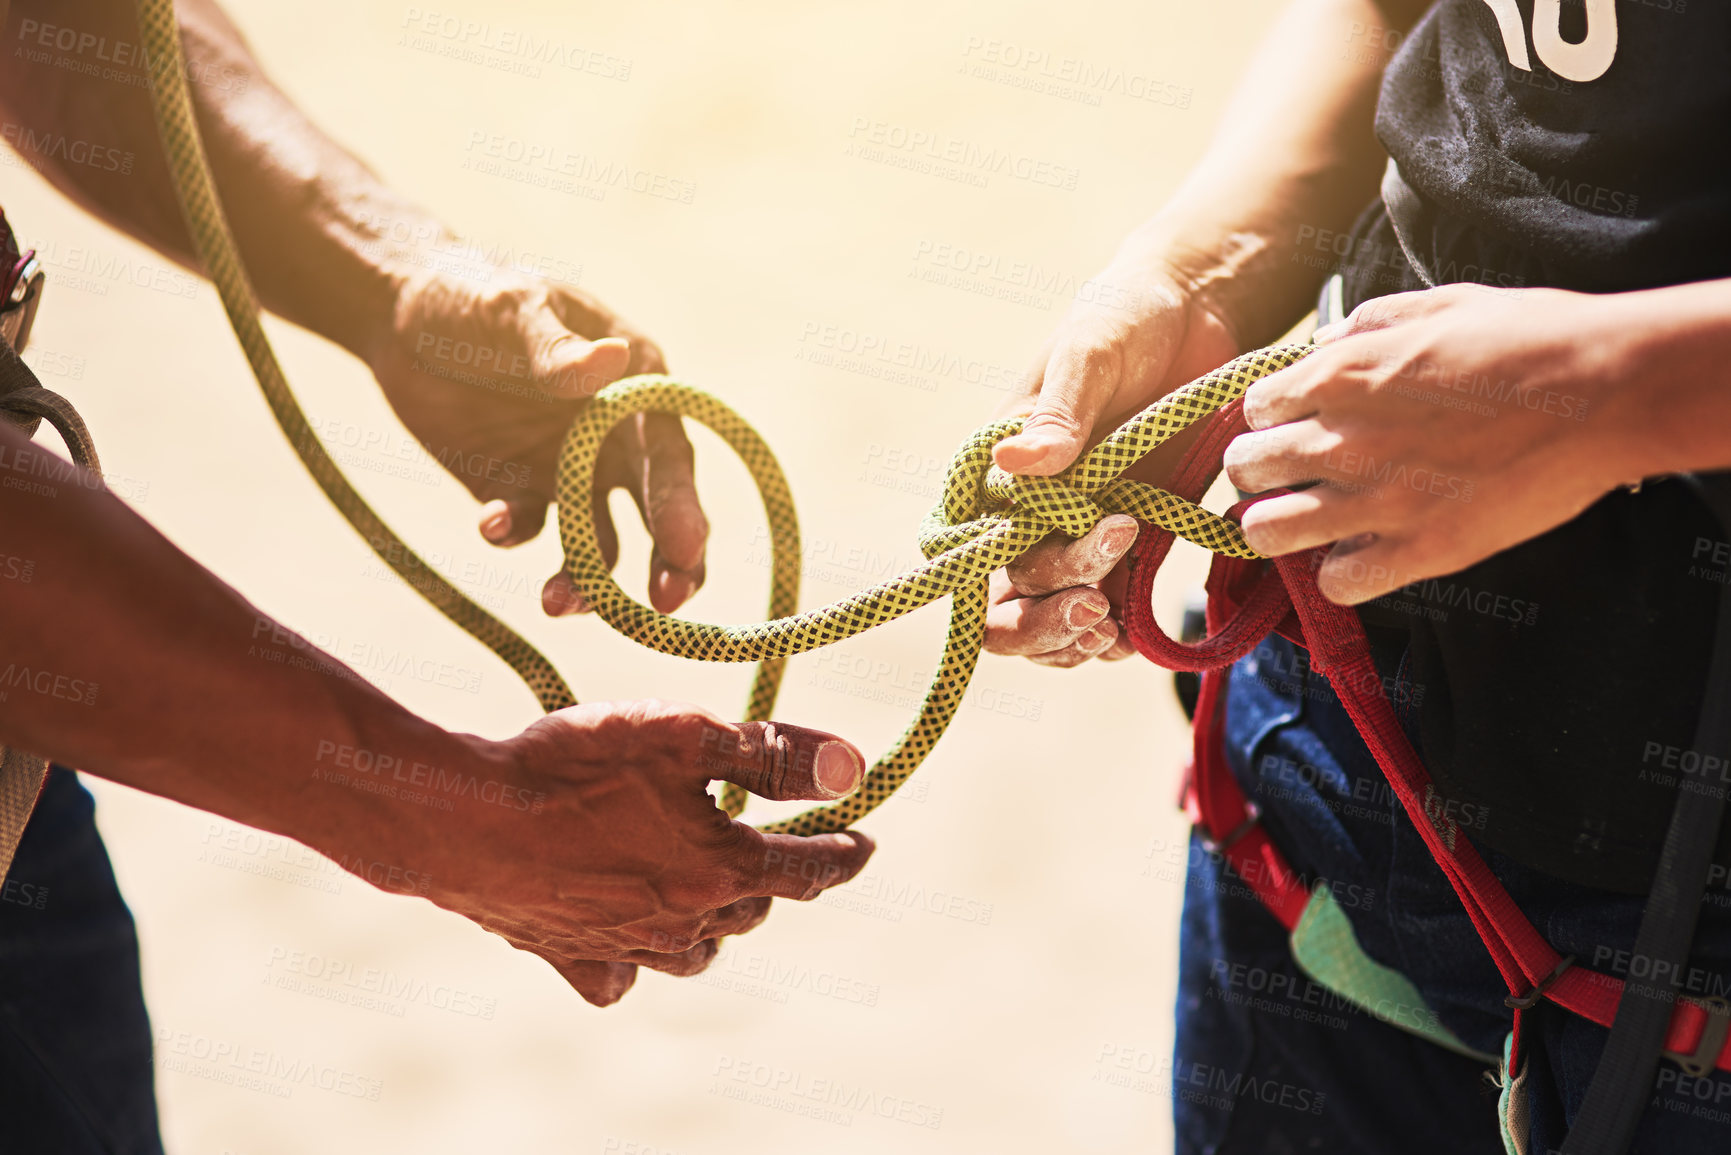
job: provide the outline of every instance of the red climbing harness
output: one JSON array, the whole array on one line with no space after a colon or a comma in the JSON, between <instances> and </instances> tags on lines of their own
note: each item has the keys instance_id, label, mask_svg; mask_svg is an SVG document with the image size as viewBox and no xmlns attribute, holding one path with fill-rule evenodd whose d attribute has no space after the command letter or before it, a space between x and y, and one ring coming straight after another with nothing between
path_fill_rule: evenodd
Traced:
<instances>
[{"instance_id":1,"label":"red climbing harness","mask_svg":"<svg viewBox=\"0 0 1731 1155\"><path fill-rule=\"evenodd\" d=\"M1514 1021L1509 1068L1517 1071L1522 1013L1544 999L1609 1029L1616 1015L1624 982L1566 960L1540 935L1436 800L1429 776L1393 713L1356 612L1328 601L1319 591L1315 574L1325 552L1320 549L1276 559L1273 565L1216 555L1208 578L1207 637L1193 646L1173 640L1155 622L1151 607L1152 581L1175 540L1171 532L1146 523L1131 557L1125 626L1141 654L1166 668L1202 673L1202 685L1195 716L1194 755L1185 804L1204 837L1288 930L1296 927L1312 894L1262 827L1255 807L1243 794L1227 763L1223 734L1227 668L1274 631L1309 650L1311 668L1327 677L1427 847L1455 890L1507 986ZM1666 1032L1665 1051L1693 1076L1731 1067L1731 1016L1720 999L1711 1007L1679 997ZM1196 502L1219 471L1225 446L1245 429L1241 402L1233 402L1210 421L1166 488Z\"/></svg>"}]
</instances>

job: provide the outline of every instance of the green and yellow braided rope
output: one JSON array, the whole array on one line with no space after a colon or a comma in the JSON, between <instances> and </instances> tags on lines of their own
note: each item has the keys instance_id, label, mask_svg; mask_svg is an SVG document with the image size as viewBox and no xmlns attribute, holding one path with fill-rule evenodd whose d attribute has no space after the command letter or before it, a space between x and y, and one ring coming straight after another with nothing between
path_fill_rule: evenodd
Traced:
<instances>
[{"instance_id":1,"label":"green and yellow braided rope","mask_svg":"<svg viewBox=\"0 0 1731 1155\"><path fill-rule=\"evenodd\" d=\"M975 431L952 460L940 502L921 526L919 541L927 561L906 573L830 605L798 614L799 532L791 492L772 451L747 423L717 398L664 376L638 376L603 389L574 423L560 454L556 493L567 572L607 624L646 647L695 660L759 663L745 717L765 720L773 707L787 657L841 641L950 595L953 602L944 656L915 720L848 799L766 826L766 830L806 835L843 829L877 807L905 781L937 743L962 702L982 647L988 578L1054 530L1079 538L1108 513L1123 513L1160 525L1217 553L1256 558L1236 525L1165 490L1120 477L1124 470L1179 431L1241 396L1251 383L1306 356L1309 346L1276 346L1245 355L1160 400L1133 418L1061 475L1048 478L1011 476L992 464L991 447L1020 430L1019 419L995 422ZM616 423L638 412L668 413L696 420L711 429L740 456L758 487L773 536L770 621L734 626L697 623L661 614L627 596L605 565L592 514L593 479L601 443ZM171 0L137 0L159 129L193 239L275 418L322 491L382 559L435 607L511 665L549 712L576 701L552 664L528 642L476 604L409 549L354 490L312 432L290 389L260 324L260 309L220 206L194 120ZM746 792L729 785L722 801L730 815L742 811Z\"/></svg>"}]
</instances>

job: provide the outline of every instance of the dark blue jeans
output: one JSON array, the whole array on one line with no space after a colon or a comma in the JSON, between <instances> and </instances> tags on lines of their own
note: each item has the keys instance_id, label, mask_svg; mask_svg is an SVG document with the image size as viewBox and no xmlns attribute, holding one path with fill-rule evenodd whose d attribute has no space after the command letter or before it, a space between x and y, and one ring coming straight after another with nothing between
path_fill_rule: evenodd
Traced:
<instances>
[{"instance_id":1,"label":"dark blue jeans","mask_svg":"<svg viewBox=\"0 0 1731 1155\"><path fill-rule=\"evenodd\" d=\"M161 1155L154 1095L151 1036L140 983L137 941L130 912L121 897L94 819L94 802L71 771L54 768L0 892L0 1151L25 1155Z\"/></svg>"},{"instance_id":2,"label":"dark blue jeans","mask_svg":"<svg viewBox=\"0 0 1731 1155\"><path fill-rule=\"evenodd\" d=\"M1173 1086L1178 1150L1186 1155L1301 1152L1460 1155L1502 1152L1490 1065L1443 1049L1359 1012L1296 970L1284 929L1222 861L1192 842L1184 908ZM1233 669L1227 705L1227 744L1235 775L1293 866L1311 882L1327 882L1369 956L1410 978L1441 1022L1472 1049L1500 1056L1512 1015L1502 1004L1507 991L1463 909L1324 678L1310 670L1297 647L1273 637ZM1573 886L1486 851L1486 860L1528 917L1557 950L1601 971L1623 973L1638 926L1643 900ZM1530 1151L1539 1155L1559 1149L1595 1068L1608 1031L1546 1003L1526 1017L1527 1090L1532 1116ZM1684 1155L1731 1150L1731 1078L1719 1072L1697 1080L1664 1061L1633 1149L1642 1155ZM1720 882L1703 906L1685 989L1701 995L1731 993L1731 893ZM1469 837L1477 818L1470 805L1443 801Z\"/></svg>"}]
</instances>

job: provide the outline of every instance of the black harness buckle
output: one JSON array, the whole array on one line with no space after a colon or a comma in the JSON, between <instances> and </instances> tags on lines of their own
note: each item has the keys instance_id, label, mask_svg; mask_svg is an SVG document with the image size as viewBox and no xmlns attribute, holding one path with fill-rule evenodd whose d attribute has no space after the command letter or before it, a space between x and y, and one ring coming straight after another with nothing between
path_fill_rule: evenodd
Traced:
<instances>
[{"instance_id":1,"label":"black harness buckle","mask_svg":"<svg viewBox=\"0 0 1731 1155\"><path fill-rule=\"evenodd\" d=\"M1665 1057L1677 1063L1685 1073L1695 1078L1704 1078L1716 1069L1719 1056L1731 1031L1731 1001L1715 996L1691 1000L1708 1014L1708 1018L1694 1052L1688 1055L1668 1050L1663 1052Z\"/></svg>"}]
</instances>

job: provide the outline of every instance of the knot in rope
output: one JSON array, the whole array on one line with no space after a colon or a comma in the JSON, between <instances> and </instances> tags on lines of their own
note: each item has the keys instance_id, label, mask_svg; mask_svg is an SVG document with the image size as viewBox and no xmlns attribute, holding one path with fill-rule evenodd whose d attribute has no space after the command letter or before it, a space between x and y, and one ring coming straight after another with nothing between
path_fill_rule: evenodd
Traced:
<instances>
[{"instance_id":1,"label":"knot in rope","mask_svg":"<svg viewBox=\"0 0 1731 1155\"><path fill-rule=\"evenodd\" d=\"M663 652L701 660L758 662L745 720L766 720L773 706L787 656L839 642L948 595L953 599L944 656L915 721L847 799L767 826L767 830L807 835L843 829L885 800L934 746L961 704L982 646L989 574L1017 559L1049 533L1085 534L1107 511L1128 513L1218 552L1254 558L1236 525L1168 491L1119 477L1123 471L1173 434L1236 400L1253 381L1303 358L1309 346L1276 346L1245 355L1152 404L1057 478L1012 478L991 466L991 446L1020 428L1020 421L995 422L974 432L951 463L942 500L921 528L924 563L897 577L827 606L795 615L801 555L797 520L786 479L762 436L718 399L664 376L638 376L608 386L579 414L561 449L557 480L558 521L567 574L602 619L628 637ZM686 416L707 426L739 454L758 486L773 540L769 621L733 626L692 622L658 613L628 597L613 579L596 533L594 475L602 441L615 424L640 411ZM260 320L260 307L223 213L194 114L171 0L137 0L141 35L154 66L150 92L170 172L192 237L276 420L316 483L383 561L445 615L511 665L549 712L575 703L557 669L533 646L416 555L368 506L321 445L290 389ZM52 394L14 400L13 409L28 402L25 417L63 418ZM744 791L729 786L721 802L734 815L744 806Z\"/></svg>"},{"instance_id":2,"label":"knot in rope","mask_svg":"<svg viewBox=\"0 0 1731 1155\"><path fill-rule=\"evenodd\" d=\"M1309 346L1282 346L1250 353L1158 400L1108 437L1055 477L1013 476L993 465L992 448L1022 429L1020 418L995 421L972 432L951 460L941 499L922 524L918 540L926 561L905 573L829 605L795 614L800 563L799 530L787 481L768 446L746 422L715 397L662 375L628 378L601 391L575 422L562 450L557 485L560 530L570 577L601 618L633 640L662 652L703 660L759 662L747 716L754 721L768 717L787 657L853 637L946 596L952 597L951 626L942 662L913 725L867 775L858 793L841 802L768 826L769 830L808 835L843 828L877 805L909 775L941 735L962 701L983 641L988 578L1054 531L1079 538L1108 513L1123 513L1164 528L1217 553L1257 559L1234 523L1164 489L1122 477L1123 472L1177 432L1239 399L1252 382L1307 355ZM641 411L679 415L705 424L738 454L759 487L773 543L770 620L740 626L692 622L659 613L633 599L612 579L593 520L595 467L601 444L615 424ZM722 798L730 812L743 805L744 793L731 789Z\"/></svg>"}]
</instances>

